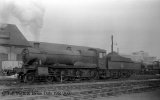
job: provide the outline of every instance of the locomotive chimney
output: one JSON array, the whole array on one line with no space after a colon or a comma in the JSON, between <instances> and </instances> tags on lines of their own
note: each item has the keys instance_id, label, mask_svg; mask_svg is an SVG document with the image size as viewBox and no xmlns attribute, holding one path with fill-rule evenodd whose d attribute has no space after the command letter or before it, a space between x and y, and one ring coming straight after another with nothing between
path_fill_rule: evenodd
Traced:
<instances>
[{"instance_id":1,"label":"locomotive chimney","mask_svg":"<svg viewBox=\"0 0 160 100\"><path fill-rule=\"evenodd\" d=\"M34 42L34 48L39 48L40 43L38 42Z\"/></svg>"}]
</instances>

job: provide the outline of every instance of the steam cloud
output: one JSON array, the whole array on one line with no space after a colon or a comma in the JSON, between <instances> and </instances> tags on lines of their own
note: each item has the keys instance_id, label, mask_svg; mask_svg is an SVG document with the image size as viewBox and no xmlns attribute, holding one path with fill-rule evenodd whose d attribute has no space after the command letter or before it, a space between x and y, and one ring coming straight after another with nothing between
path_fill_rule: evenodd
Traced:
<instances>
[{"instance_id":1,"label":"steam cloud","mask_svg":"<svg viewBox=\"0 0 160 100\"><path fill-rule=\"evenodd\" d=\"M43 25L43 21L44 13L45 11L40 2L40 0L3 0L3 1L1 0L0 3L0 22L4 23L8 23L12 17L17 18L20 23L23 28L32 34L33 34L35 40L37 41L39 40L40 32L41 29Z\"/></svg>"}]
</instances>

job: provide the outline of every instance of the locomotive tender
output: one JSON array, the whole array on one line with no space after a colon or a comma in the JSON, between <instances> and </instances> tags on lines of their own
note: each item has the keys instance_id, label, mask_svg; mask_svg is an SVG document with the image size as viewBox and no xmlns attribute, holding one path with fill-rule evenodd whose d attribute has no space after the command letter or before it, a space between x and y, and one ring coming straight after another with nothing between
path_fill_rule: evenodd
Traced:
<instances>
[{"instance_id":1,"label":"locomotive tender","mask_svg":"<svg viewBox=\"0 0 160 100\"><path fill-rule=\"evenodd\" d=\"M34 82L36 78L42 77L46 77L45 78L47 82L59 81L63 81L81 79L89 79L93 80L103 78L107 78L112 77L110 78L128 77L132 75L130 74L138 73L142 71L142 67L140 63L135 63L128 59L124 62L119 60L114 59L114 56L106 55L106 51L102 49L85 47L79 47L75 46L65 45L63 49L58 49L54 48L54 46L48 43L32 43L35 44L31 47L30 47L23 49L22 54L23 63L24 63L21 69L18 73L19 79L24 82L30 83Z\"/></svg>"}]
</instances>

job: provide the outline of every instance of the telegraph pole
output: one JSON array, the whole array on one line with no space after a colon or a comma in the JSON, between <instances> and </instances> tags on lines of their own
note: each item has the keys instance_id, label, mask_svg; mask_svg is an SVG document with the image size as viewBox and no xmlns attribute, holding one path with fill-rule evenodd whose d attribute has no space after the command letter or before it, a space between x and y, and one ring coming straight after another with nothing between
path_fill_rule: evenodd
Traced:
<instances>
[{"instance_id":1,"label":"telegraph pole","mask_svg":"<svg viewBox=\"0 0 160 100\"><path fill-rule=\"evenodd\" d=\"M113 53L113 34L111 37L111 43L112 41L111 46L111 53Z\"/></svg>"},{"instance_id":2,"label":"telegraph pole","mask_svg":"<svg viewBox=\"0 0 160 100\"><path fill-rule=\"evenodd\" d=\"M119 48L117 48L117 52L119 55Z\"/></svg>"}]
</instances>

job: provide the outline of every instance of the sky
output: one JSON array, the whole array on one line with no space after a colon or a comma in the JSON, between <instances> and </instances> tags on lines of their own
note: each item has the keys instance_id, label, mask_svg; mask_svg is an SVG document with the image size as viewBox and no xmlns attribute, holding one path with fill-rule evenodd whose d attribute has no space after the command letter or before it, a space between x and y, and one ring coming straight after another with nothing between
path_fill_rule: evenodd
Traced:
<instances>
[{"instance_id":1,"label":"sky","mask_svg":"<svg viewBox=\"0 0 160 100\"><path fill-rule=\"evenodd\" d=\"M137 51L144 51L148 52L152 56L156 56L160 59L160 10L160 0L5 0L6 2L3 0L0 0L0 3L3 4L3 7L0 6L0 11L2 15L9 11L4 17L0 19L1 22L5 22L12 23L16 24L20 29L28 40L55 43L76 45L94 47L104 49L108 52L112 51L111 50L111 35L114 35L114 49L116 52L119 47L119 52L125 54L130 54ZM15 9L12 11L13 7ZM11 17L6 17L6 16L10 16ZM8 4L10 4L8 8ZM20 10L22 7L22 11ZM11 13L10 15L7 14Z\"/></svg>"}]
</instances>

